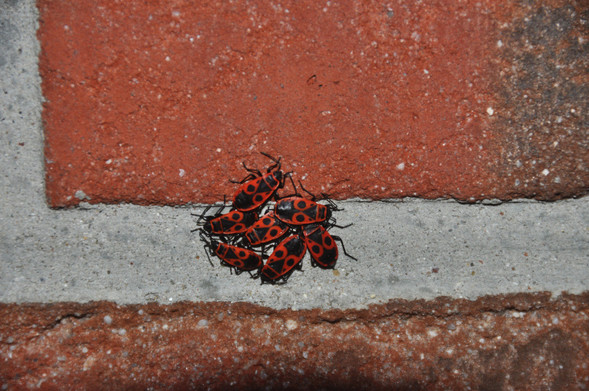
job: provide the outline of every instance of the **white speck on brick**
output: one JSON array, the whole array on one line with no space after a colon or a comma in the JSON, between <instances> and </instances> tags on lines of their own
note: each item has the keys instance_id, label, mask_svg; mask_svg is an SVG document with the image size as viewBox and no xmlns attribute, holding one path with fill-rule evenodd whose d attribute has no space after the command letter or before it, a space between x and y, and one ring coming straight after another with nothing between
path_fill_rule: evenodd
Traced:
<instances>
[{"instance_id":1,"label":"white speck on brick","mask_svg":"<svg viewBox=\"0 0 589 391\"><path fill-rule=\"evenodd\" d=\"M286 328L289 330L293 330L297 328L298 327L298 323L294 320L290 319L286 321Z\"/></svg>"},{"instance_id":2,"label":"white speck on brick","mask_svg":"<svg viewBox=\"0 0 589 391\"><path fill-rule=\"evenodd\" d=\"M494 109L492 107L488 107L487 110L486 109L488 115L491 116L494 114Z\"/></svg>"},{"instance_id":3,"label":"white speck on brick","mask_svg":"<svg viewBox=\"0 0 589 391\"><path fill-rule=\"evenodd\" d=\"M105 315L103 319L106 324L109 325L112 323L112 319L109 315Z\"/></svg>"},{"instance_id":4,"label":"white speck on brick","mask_svg":"<svg viewBox=\"0 0 589 391\"><path fill-rule=\"evenodd\" d=\"M397 170L404 170L405 166L405 163L403 162L399 164L396 167Z\"/></svg>"},{"instance_id":5,"label":"white speck on brick","mask_svg":"<svg viewBox=\"0 0 589 391\"><path fill-rule=\"evenodd\" d=\"M185 170L183 169L179 169L179 176L182 177L185 175Z\"/></svg>"},{"instance_id":6,"label":"white speck on brick","mask_svg":"<svg viewBox=\"0 0 589 391\"><path fill-rule=\"evenodd\" d=\"M542 172L542 175L546 176L551 172L547 169L544 169Z\"/></svg>"},{"instance_id":7,"label":"white speck on brick","mask_svg":"<svg viewBox=\"0 0 589 391\"><path fill-rule=\"evenodd\" d=\"M503 42L500 40L498 40L497 43L497 47L501 48L503 46Z\"/></svg>"},{"instance_id":8,"label":"white speck on brick","mask_svg":"<svg viewBox=\"0 0 589 391\"><path fill-rule=\"evenodd\" d=\"M553 325L557 325L559 323L559 319L557 317L553 317L552 319L552 323Z\"/></svg>"},{"instance_id":9,"label":"white speck on brick","mask_svg":"<svg viewBox=\"0 0 589 391\"><path fill-rule=\"evenodd\" d=\"M208 320L204 319L202 319L198 321L197 325L199 328L203 328L208 326L209 323Z\"/></svg>"},{"instance_id":10,"label":"white speck on brick","mask_svg":"<svg viewBox=\"0 0 589 391\"><path fill-rule=\"evenodd\" d=\"M223 150L221 148L217 148L216 151L218 153L219 153Z\"/></svg>"}]
</instances>

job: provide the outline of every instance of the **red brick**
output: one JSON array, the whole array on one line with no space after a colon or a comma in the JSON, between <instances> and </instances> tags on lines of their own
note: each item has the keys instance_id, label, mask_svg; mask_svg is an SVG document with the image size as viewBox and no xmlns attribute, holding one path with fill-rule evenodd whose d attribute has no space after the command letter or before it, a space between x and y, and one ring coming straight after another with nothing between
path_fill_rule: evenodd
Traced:
<instances>
[{"instance_id":1,"label":"red brick","mask_svg":"<svg viewBox=\"0 0 589 391\"><path fill-rule=\"evenodd\" d=\"M167 306L158 304L123 306L102 302L83 304L0 304L0 384L11 389L209 389L368 389L372 390L409 389L447 390L460 389L574 390L589 386L589 298L587 294L552 299L548 293L486 297L473 301L439 298L433 301L392 301L385 305L374 305L364 310L276 310L243 303L181 303Z\"/></svg>"},{"instance_id":2,"label":"red brick","mask_svg":"<svg viewBox=\"0 0 589 391\"><path fill-rule=\"evenodd\" d=\"M245 3L176 1L172 6L134 0L122 2L40 0L40 70L43 79L47 197L51 206L71 206L81 201L171 204L218 201L235 190L228 180L244 177L241 161L260 168L269 163L257 151L283 156L285 166L310 189L330 193L334 198L453 197L463 200L523 197L554 199L587 193L589 181L587 65L587 13L581 2L548 1L524 5L514 1L351 2L286 1L279 4L257 1Z\"/></svg>"}]
</instances>

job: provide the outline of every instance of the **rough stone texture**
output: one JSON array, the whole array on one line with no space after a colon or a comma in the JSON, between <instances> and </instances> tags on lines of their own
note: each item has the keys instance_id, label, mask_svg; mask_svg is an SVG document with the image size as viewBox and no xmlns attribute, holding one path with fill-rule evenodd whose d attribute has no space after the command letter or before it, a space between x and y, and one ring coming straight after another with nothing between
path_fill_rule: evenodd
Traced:
<instances>
[{"instance_id":1,"label":"rough stone texture","mask_svg":"<svg viewBox=\"0 0 589 391\"><path fill-rule=\"evenodd\" d=\"M526 390L567 390L586 389L589 385L589 295L574 296L566 295L552 301L550 295L541 293L481 298L475 302L442 298L431 301L396 301L362 310L334 310L280 311L248 304L208 303L182 303L171 305L118 306L109 302L13 305L0 303L0 383L3 389L229 389L296 389L445 390L449 389Z\"/></svg>"},{"instance_id":2,"label":"rough stone texture","mask_svg":"<svg viewBox=\"0 0 589 391\"><path fill-rule=\"evenodd\" d=\"M572 195L576 189L583 193L589 186L588 176L589 168L589 75L586 70L589 65L589 8L582 2L555 1L551 2L525 2L521 8L517 8L512 20L507 24L499 24L501 53L499 60L499 95L497 129L505 135L494 142L500 142L501 158L496 168L502 180L498 185L509 190L510 195L551 199Z\"/></svg>"},{"instance_id":3,"label":"rough stone texture","mask_svg":"<svg viewBox=\"0 0 589 391\"><path fill-rule=\"evenodd\" d=\"M335 198L453 197L468 201L492 198L533 197L544 200L586 194L589 185L587 63L587 11L582 2L471 1L377 2L346 1L321 3L316 1L175 3L169 7L136 0L121 2L40 0L40 71L43 78L47 196L51 207L68 206L84 201L171 204L218 201L235 190L227 180L243 178L242 160L261 168L269 163L256 152L265 151L284 157L285 167L312 190L328 192Z\"/></svg>"}]
</instances>

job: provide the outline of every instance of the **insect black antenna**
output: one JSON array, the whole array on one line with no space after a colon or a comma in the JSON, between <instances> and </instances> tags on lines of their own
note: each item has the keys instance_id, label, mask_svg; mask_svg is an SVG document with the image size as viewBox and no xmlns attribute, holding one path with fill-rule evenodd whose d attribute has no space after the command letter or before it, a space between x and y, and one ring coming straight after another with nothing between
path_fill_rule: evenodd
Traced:
<instances>
[{"instance_id":1,"label":"insect black antenna","mask_svg":"<svg viewBox=\"0 0 589 391\"><path fill-rule=\"evenodd\" d=\"M245 162L241 162L244 168L249 174L245 177L239 181L233 180L230 179L229 182L235 184L242 184L248 181L256 178L262 176L262 174L260 170L256 169L252 169L246 166Z\"/></svg>"},{"instance_id":2,"label":"insect black antenna","mask_svg":"<svg viewBox=\"0 0 589 391\"><path fill-rule=\"evenodd\" d=\"M284 176L289 178L292 185L294 191L294 195L299 195L297 190L296 186L292 177L293 172L292 171L287 173Z\"/></svg>"},{"instance_id":3,"label":"insect black antenna","mask_svg":"<svg viewBox=\"0 0 589 391\"><path fill-rule=\"evenodd\" d=\"M283 196L279 196L277 191L274 195L274 200L279 200L277 199L284 198L294 196L302 197L300 193L298 193L296 186L292 177L293 172L292 171L284 174L285 179L287 177L289 178L293 188L294 192L294 193L287 195Z\"/></svg>"},{"instance_id":4,"label":"insect black antenna","mask_svg":"<svg viewBox=\"0 0 589 391\"><path fill-rule=\"evenodd\" d=\"M277 159L267 153L263 152L259 152L263 155L270 159L275 163L268 167L267 172L270 173L270 172L275 170L276 169L280 169L281 165L281 157L280 157Z\"/></svg>"},{"instance_id":5,"label":"insect black antenna","mask_svg":"<svg viewBox=\"0 0 589 391\"><path fill-rule=\"evenodd\" d=\"M304 187L299 179L299 184L300 186L303 190L304 191L311 196L311 200L314 201L318 198L314 195L314 194L310 192L305 188Z\"/></svg>"},{"instance_id":6,"label":"insect black antenna","mask_svg":"<svg viewBox=\"0 0 589 391\"><path fill-rule=\"evenodd\" d=\"M190 214L193 216L199 216L196 223L198 227L190 231L194 232L200 229L199 226L202 226L212 219L220 216L225 208L226 208L226 195L224 195L223 204L219 208L214 214L210 216L206 216L206 214L213 206L214 205L210 205L206 207L200 215L192 213ZM202 221L205 220L204 222Z\"/></svg>"},{"instance_id":7,"label":"insect black antenna","mask_svg":"<svg viewBox=\"0 0 589 391\"><path fill-rule=\"evenodd\" d=\"M192 216L198 216L197 223L196 221L197 226L198 227L192 230L191 231L192 233L201 229L199 226L204 225L200 223L204 218L205 214L212 208L212 205L209 205L203 210L201 214L199 214L191 213Z\"/></svg>"},{"instance_id":8,"label":"insect black antenna","mask_svg":"<svg viewBox=\"0 0 589 391\"><path fill-rule=\"evenodd\" d=\"M261 171L257 169L253 169L249 168L246 166L245 162L242 162L242 164L245 170L256 176L262 176L262 175Z\"/></svg>"}]
</instances>

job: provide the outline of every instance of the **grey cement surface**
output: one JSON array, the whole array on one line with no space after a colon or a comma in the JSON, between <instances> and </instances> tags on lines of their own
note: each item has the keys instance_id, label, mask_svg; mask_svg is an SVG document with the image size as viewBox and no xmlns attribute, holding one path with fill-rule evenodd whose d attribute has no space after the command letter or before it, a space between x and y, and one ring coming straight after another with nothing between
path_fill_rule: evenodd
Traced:
<instances>
[{"instance_id":1,"label":"grey cement surface","mask_svg":"<svg viewBox=\"0 0 589 391\"><path fill-rule=\"evenodd\" d=\"M303 272L296 272L285 286L263 285L245 275L230 275L228 268L209 264L200 241L190 230L195 227L195 219L189 213L202 211L202 205L191 208L91 205L71 210L50 210L45 203L40 80L37 69L38 43L35 36L37 12L32 1L0 1L0 302L40 302L110 300L120 303L195 301L248 301L278 308L342 308L361 307L395 298L432 298L443 295L473 299L486 294L541 291L580 293L589 286L589 198L550 203L522 201L492 205L467 205L449 201L404 200L390 203L350 201L339 204L346 210L336 215L340 224L355 223L351 228L333 231L344 239L347 250L358 258L358 262L342 256L335 271L311 268L306 257Z\"/></svg>"}]
</instances>

